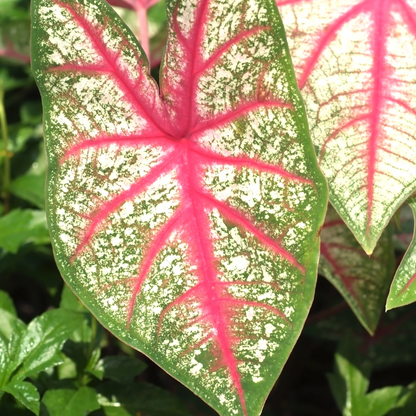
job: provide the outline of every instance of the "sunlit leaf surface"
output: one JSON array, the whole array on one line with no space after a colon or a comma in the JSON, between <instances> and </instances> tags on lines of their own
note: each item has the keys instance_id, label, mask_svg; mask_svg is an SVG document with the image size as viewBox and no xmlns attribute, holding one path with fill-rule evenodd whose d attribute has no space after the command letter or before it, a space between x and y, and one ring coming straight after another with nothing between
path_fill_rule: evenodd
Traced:
<instances>
[{"instance_id":1,"label":"sunlit leaf surface","mask_svg":"<svg viewBox=\"0 0 416 416\"><path fill-rule=\"evenodd\" d=\"M416 0L277 0L286 31L298 81L306 106L311 129L312 139L316 147L319 161L329 184L331 201L367 253L371 253L384 228L396 210L415 188L416 168L415 124L416 116Z\"/></svg>"},{"instance_id":2,"label":"sunlit leaf surface","mask_svg":"<svg viewBox=\"0 0 416 416\"><path fill-rule=\"evenodd\" d=\"M413 235L413 238L403 259L395 274L388 297L386 305L387 310L405 305L416 301L416 241ZM414 214L416 211L416 197L412 196L407 202L410 206Z\"/></svg>"},{"instance_id":3,"label":"sunlit leaf surface","mask_svg":"<svg viewBox=\"0 0 416 416\"><path fill-rule=\"evenodd\" d=\"M45 112L45 131L49 165L47 199L49 221L57 262L68 284L106 327L132 346L138 348L189 387L223 415L259 416L265 399L297 339L312 299L315 284L320 231L326 204L326 185L317 165L308 134L306 118L291 66L282 24L274 3L268 0L227 2L213 0L168 2L168 41L161 77L161 91L150 77L136 40L108 5L98 0L35 0L33 4L33 69L42 93Z\"/></svg>"},{"instance_id":4,"label":"sunlit leaf surface","mask_svg":"<svg viewBox=\"0 0 416 416\"><path fill-rule=\"evenodd\" d=\"M324 225L321 234L321 254L319 270L337 289L348 303L361 323L371 334L375 333L380 316L383 311L388 290L394 271L394 257L391 232L390 228L383 233L372 255L368 257L345 224L333 208L329 207Z\"/></svg>"}]
</instances>

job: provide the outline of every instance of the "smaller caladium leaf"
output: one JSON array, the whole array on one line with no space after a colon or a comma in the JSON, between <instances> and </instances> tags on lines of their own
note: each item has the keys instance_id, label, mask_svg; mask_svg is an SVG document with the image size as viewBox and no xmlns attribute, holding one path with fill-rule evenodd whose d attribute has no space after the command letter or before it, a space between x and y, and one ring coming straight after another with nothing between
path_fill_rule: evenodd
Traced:
<instances>
[{"instance_id":1,"label":"smaller caladium leaf","mask_svg":"<svg viewBox=\"0 0 416 416\"><path fill-rule=\"evenodd\" d=\"M300 334L314 295L319 248L319 230L323 222L327 199L326 183L316 163L304 109L290 61L283 25L273 0L226 2L219 0L168 0L168 40L160 77L160 90L149 74L147 62L136 39L108 4L100 0L33 0L32 65L42 95L45 113L45 137L49 163L47 197L48 216L57 263L67 283L102 324L130 345L142 351L225 416L258 416L267 396Z\"/></svg>"},{"instance_id":2,"label":"smaller caladium leaf","mask_svg":"<svg viewBox=\"0 0 416 416\"><path fill-rule=\"evenodd\" d=\"M299 84L306 106L311 129L312 139L316 147L320 165L328 181L331 202L367 253L371 254L382 232L397 209L416 188L416 138L414 126L416 122L416 6L415 0L277 0L287 34L292 57Z\"/></svg>"},{"instance_id":3,"label":"smaller caladium leaf","mask_svg":"<svg viewBox=\"0 0 416 416\"><path fill-rule=\"evenodd\" d=\"M370 334L374 334L381 314L383 310L388 290L394 270L394 254L390 227L383 233L372 255L368 256L361 247L351 232L333 208L329 206L325 222L321 234L321 254L319 268L320 273L326 277L337 289L348 303L359 320Z\"/></svg>"},{"instance_id":4,"label":"smaller caladium leaf","mask_svg":"<svg viewBox=\"0 0 416 416\"><path fill-rule=\"evenodd\" d=\"M403 306L416 301L416 244L415 233L408 249L399 266L394 277L387 300L386 306L386 310ZM416 216L416 197L412 196L407 202Z\"/></svg>"}]
</instances>

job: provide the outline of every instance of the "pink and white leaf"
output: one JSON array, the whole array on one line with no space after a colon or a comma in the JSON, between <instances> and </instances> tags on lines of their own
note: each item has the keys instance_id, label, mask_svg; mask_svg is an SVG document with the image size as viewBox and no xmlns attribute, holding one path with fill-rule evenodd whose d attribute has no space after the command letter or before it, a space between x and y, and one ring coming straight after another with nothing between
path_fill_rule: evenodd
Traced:
<instances>
[{"instance_id":1,"label":"pink and white leaf","mask_svg":"<svg viewBox=\"0 0 416 416\"><path fill-rule=\"evenodd\" d=\"M298 81L307 110L313 141L316 147L320 165L329 183L331 202L368 254L372 252L382 232L397 209L416 188L416 138L414 126L416 122L416 1L410 0L276 0L287 32L291 53Z\"/></svg>"},{"instance_id":2,"label":"pink and white leaf","mask_svg":"<svg viewBox=\"0 0 416 416\"><path fill-rule=\"evenodd\" d=\"M100 0L33 0L33 70L42 94L45 113L45 132L49 166L47 193L48 216L56 258L64 279L102 324L124 341L143 352L224 415L257 416L300 333L313 298L319 249L319 232L326 206L326 183L317 166L302 102L291 65L283 28L275 5L265 0L227 4L218 0L168 1L168 39L159 88L148 72L147 63L135 38L110 7Z\"/></svg>"}]
</instances>

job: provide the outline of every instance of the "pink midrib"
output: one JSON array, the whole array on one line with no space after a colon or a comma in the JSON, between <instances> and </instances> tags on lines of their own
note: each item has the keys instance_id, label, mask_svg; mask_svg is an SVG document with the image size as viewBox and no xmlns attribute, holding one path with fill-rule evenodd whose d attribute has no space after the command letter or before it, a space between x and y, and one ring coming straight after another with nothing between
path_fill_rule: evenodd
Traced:
<instances>
[{"instance_id":1,"label":"pink midrib","mask_svg":"<svg viewBox=\"0 0 416 416\"><path fill-rule=\"evenodd\" d=\"M201 204L201 201L197 201L195 189L200 187L195 184L195 179L199 173L191 157L191 153L188 151L187 158L186 174L183 179L188 181L187 187L183 188L188 192L191 209L193 212L191 226L195 240L196 249L200 254L199 258L201 262L202 282L204 286L206 295L206 302L201 306L211 311L212 325L216 330L216 337L218 341L225 361L229 369L231 378L235 387L245 416L247 415L244 393L241 382L241 378L237 366L237 361L234 356L227 334L227 325L221 312L221 306L217 305L218 295L215 288L216 286L217 276L212 264L213 248L208 239L207 235L205 239L202 238L203 232L208 233L210 229L207 219L202 207L197 205L197 203Z\"/></svg>"},{"instance_id":2,"label":"pink midrib","mask_svg":"<svg viewBox=\"0 0 416 416\"><path fill-rule=\"evenodd\" d=\"M372 74L374 81L374 88L372 100L372 110L370 126L370 135L368 143L368 148L369 152L368 159L368 177L367 190L368 194L367 217L367 222L366 235L369 240L370 236L374 198L374 182L376 170L377 156L377 150L380 132L379 127L381 112L381 108L383 104L383 79L386 51L386 44L387 2L391 5L392 0L379 0L374 2L374 8L373 14L375 22L373 35L374 59Z\"/></svg>"},{"instance_id":3,"label":"pink midrib","mask_svg":"<svg viewBox=\"0 0 416 416\"><path fill-rule=\"evenodd\" d=\"M307 80L317 63L321 54L328 45L337 32L342 26L355 17L362 11L368 1L372 0L362 0L364 1L352 7L349 11L339 18L327 29L318 43L316 48L314 52L306 62L304 69L298 81L299 89L303 89L305 87ZM283 4L279 4L279 0L277 2L279 6L283 6ZM293 3L285 3L284 5Z\"/></svg>"}]
</instances>

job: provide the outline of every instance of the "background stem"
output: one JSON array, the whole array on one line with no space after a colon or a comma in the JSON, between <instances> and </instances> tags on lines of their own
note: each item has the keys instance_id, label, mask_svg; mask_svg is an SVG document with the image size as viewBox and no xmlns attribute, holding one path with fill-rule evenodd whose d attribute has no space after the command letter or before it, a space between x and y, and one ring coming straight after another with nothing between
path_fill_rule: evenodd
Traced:
<instances>
[{"instance_id":1,"label":"background stem","mask_svg":"<svg viewBox=\"0 0 416 416\"><path fill-rule=\"evenodd\" d=\"M4 91L0 82L0 120L1 134L3 143L4 153L4 162L3 171L2 188L1 195L3 200L4 208L5 213L9 212L10 208L10 195L9 191L10 179L10 156L8 150L8 133L6 116L4 104Z\"/></svg>"},{"instance_id":2,"label":"background stem","mask_svg":"<svg viewBox=\"0 0 416 416\"><path fill-rule=\"evenodd\" d=\"M139 22L139 38L142 48L146 54L150 65L151 65L150 58L150 51L148 31L147 12L147 8L142 5L140 1L137 1L135 7Z\"/></svg>"}]
</instances>

